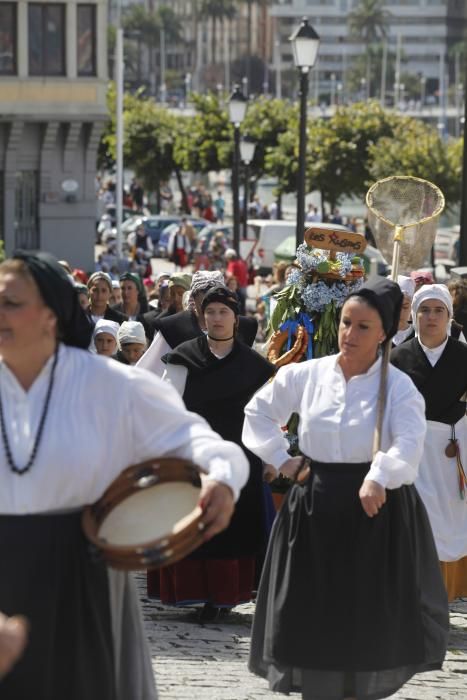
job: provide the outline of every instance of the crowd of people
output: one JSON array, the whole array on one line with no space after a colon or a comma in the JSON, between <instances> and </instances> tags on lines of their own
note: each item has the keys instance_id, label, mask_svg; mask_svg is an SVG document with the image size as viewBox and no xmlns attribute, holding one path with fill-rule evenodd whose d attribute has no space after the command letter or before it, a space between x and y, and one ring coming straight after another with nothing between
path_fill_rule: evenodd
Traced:
<instances>
[{"instance_id":1,"label":"crowd of people","mask_svg":"<svg viewBox=\"0 0 467 700\"><path fill-rule=\"evenodd\" d=\"M300 692L305 700L371 700L391 695L416 673L442 667L449 629L448 601L467 594L467 343L467 287L462 280L440 286L420 270L392 282L384 278L371 279L345 300L339 322L339 354L286 366L278 370L261 354L271 299L286 286L290 265L277 264L269 290L259 292L255 313L246 306L247 274L235 250L225 251L223 269L141 276L128 271L115 278L102 269L88 275L45 253L18 252L0 266L0 424L1 434L0 545L5 572L0 582L0 689L2 698L121 700L157 697L132 578L92 558L79 526L83 506L95 502L125 467L158 456L179 456L194 461L204 473L200 502L204 527L203 546L176 564L148 572L148 594L169 605L197 605L201 622L224 619L235 605L257 598L249 667L279 693ZM380 447L373 452L384 348L391 347ZM281 474L293 482L278 515L264 474ZM300 416L298 436L302 457L291 457L283 428L293 413Z\"/></svg>"}]
</instances>

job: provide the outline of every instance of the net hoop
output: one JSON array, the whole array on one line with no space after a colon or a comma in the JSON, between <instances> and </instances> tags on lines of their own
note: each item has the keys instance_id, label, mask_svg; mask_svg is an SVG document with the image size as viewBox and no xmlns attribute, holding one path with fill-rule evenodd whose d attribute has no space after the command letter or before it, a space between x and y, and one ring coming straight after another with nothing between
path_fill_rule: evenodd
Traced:
<instances>
[{"instance_id":1,"label":"net hoop","mask_svg":"<svg viewBox=\"0 0 467 700\"><path fill-rule=\"evenodd\" d=\"M441 190L434 184L424 179L411 176L396 175L379 180L372 185L367 192L366 197L366 204L369 210L380 220L392 227L399 226L404 229L414 226L419 226L432 220L441 214L445 207L445 198ZM438 205L434 212L429 216L422 219L415 220L405 224L401 224L391 221L382 215L380 211L372 205L374 191L384 183L400 181L409 181L421 183L426 186L432 189L438 198Z\"/></svg>"}]
</instances>

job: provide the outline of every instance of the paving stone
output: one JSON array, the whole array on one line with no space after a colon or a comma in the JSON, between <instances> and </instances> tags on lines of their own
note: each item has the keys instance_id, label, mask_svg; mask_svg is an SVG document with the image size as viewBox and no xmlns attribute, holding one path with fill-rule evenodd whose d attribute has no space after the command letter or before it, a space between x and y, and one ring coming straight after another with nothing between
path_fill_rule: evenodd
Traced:
<instances>
[{"instance_id":1,"label":"paving stone","mask_svg":"<svg viewBox=\"0 0 467 700\"><path fill-rule=\"evenodd\" d=\"M170 608L146 597L145 574L136 574L135 578L139 590L145 626L158 688L159 700L279 700L281 695L269 691L266 681L251 674L247 668L251 626L255 604L239 605L228 618L208 624L199 624L194 608ZM393 696L391 700L467 700L467 599L462 599L451 605L451 631L448 652L443 670L417 675ZM300 698L296 693L289 697Z\"/></svg>"}]
</instances>

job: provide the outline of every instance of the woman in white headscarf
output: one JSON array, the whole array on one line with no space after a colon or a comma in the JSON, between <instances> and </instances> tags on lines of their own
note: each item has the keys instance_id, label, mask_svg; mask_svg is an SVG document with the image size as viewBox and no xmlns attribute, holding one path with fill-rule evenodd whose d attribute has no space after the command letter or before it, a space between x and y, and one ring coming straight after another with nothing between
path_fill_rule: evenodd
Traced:
<instances>
[{"instance_id":1,"label":"woman in white headscarf","mask_svg":"<svg viewBox=\"0 0 467 700\"><path fill-rule=\"evenodd\" d=\"M412 340L403 343L391 352L391 363L409 375L425 400L428 427L423 456L416 485L428 512L448 593L450 599L467 594L467 486L465 479L467 460L467 428L466 407L467 377L467 346L454 338L449 333L453 312L452 299L446 286L437 284L423 286L415 293L412 304L412 314L416 336Z\"/></svg>"},{"instance_id":2,"label":"woman in white headscarf","mask_svg":"<svg viewBox=\"0 0 467 700\"><path fill-rule=\"evenodd\" d=\"M135 321L126 321L119 327L117 339L118 347L117 359L121 362L133 366L140 360L147 348L147 342L145 332L142 323Z\"/></svg>"},{"instance_id":3,"label":"woman in white headscarf","mask_svg":"<svg viewBox=\"0 0 467 700\"><path fill-rule=\"evenodd\" d=\"M94 327L93 332L92 341L90 347L91 352L108 357L113 357L117 352L117 339L120 326L118 323L110 320L103 319L99 319Z\"/></svg>"}]
</instances>

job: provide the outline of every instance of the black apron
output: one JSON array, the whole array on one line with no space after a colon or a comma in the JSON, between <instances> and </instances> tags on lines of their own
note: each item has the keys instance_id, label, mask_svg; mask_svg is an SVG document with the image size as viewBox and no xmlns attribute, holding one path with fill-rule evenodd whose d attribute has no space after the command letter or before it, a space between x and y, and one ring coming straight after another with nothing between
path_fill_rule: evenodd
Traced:
<instances>
[{"instance_id":1,"label":"black apron","mask_svg":"<svg viewBox=\"0 0 467 700\"><path fill-rule=\"evenodd\" d=\"M22 614L30 621L29 642L22 657L10 673L0 683L0 697L5 700L115 700L116 694L107 569L102 561L94 561L81 529L81 511L69 514L19 515L0 515L0 560L2 564L0 579L0 610L8 615Z\"/></svg>"}]
</instances>

